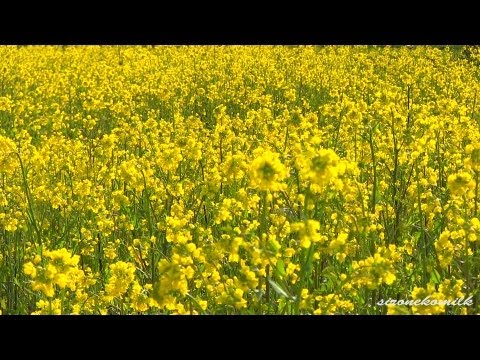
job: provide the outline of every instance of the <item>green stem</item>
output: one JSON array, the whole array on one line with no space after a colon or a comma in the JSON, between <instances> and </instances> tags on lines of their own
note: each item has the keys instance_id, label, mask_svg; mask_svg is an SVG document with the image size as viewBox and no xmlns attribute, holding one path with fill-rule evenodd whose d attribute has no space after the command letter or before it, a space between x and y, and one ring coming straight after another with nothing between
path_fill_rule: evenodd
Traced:
<instances>
[{"instance_id":1,"label":"green stem","mask_svg":"<svg viewBox=\"0 0 480 360\"><path fill-rule=\"evenodd\" d=\"M375 214L376 201L377 183L377 179L376 160L373 141L373 133L370 133L369 142L371 153L372 162L373 168L373 188L372 195L371 214Z\"/></svg>"},{"instance_id":2,"label":"green stem","mask_svg":"<svg viewBox=\"0 0 480 360\"><path fill-rule=\"evenodd\" d=\"M41 246L42 241L41 240L41 235L37 225L33 209L31 196L30 191L28 185L27 179L24 166L21 157L19 153L16 153L17 157L18 157L22 174L23 183L28 205L28 210L31 220L32 224L37 235L38 241Z\"/></svg>"},{"instance_id":3,"label":"green stem","mask_svg":"<svg viewBox=\"0 0 480 360\"><path fill-rule=\"evenodd\" d=\"M268 237L267 231L268 227L267 220L267 208L268 204L267 199L267 194L265 190L262 193L261 217L260 230L260 246L263 251L266 247L266 243L263 242L263 233ZM259 291L260 295L262 294L263 284L263 278L259 278ZM259 313L262 314L263 296L260 296L259 307ZM267 272L265 275L265 279L267 290L269 290L268 283L268 278L269 274ZM267 297L267 301L269 300ZM269 293L268 296L269 298Z\"/></svg>"},{"instance_id":4,"label":"green stem","mask_svg":"<svg viewBox=\"0 0 480 360\"><path fill-rule=\"evenodd\" d=\"M420 238L421 236L420 247L420 257L422 264L422 282L425 287L426 284L426 277L427 279L426 271L427 273L426 266L427 256L426 241L424 225L423 215L421 207L421 196L418 166L418 161L417 166L415 173L416 173L417 191L417 204L419 213L419 217L421 233Z\"/></svg>"}]
</instances>

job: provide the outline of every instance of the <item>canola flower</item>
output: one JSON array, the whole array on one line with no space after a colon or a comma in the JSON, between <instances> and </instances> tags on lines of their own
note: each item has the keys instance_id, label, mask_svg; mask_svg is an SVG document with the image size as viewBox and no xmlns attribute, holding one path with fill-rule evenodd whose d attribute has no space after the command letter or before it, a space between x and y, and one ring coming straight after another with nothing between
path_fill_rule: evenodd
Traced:
<instances>
[{"instance_id":1,"label":"canola flower","mask_svg":"<svg viewBox=\"0 0 480 360\"><path fill-rule=\"evenodd\" d=\"M288 175L287 168L282 163L279 158L279 154L271 151L259 148L254 150L252 154L254 158L250 164L249 173L251 186L256 189L266 191L268 190L273 191L279 191L286 187L281 183Z\"/></svg>"},{"instance_id":2,"label":"canola flower","mask_svg":"<svg viewBox=\"0 0 480 360\"><path fill-rule=\"evenodd\" d=\"M275 46L1 46L0 55L0 314L479 314L479 245L480 116L478 112L480 52L475 47ZM473 306L376 305L383 298L421 300L426 297L440 301L472 296Z\"/></svg>"}]
</instances>

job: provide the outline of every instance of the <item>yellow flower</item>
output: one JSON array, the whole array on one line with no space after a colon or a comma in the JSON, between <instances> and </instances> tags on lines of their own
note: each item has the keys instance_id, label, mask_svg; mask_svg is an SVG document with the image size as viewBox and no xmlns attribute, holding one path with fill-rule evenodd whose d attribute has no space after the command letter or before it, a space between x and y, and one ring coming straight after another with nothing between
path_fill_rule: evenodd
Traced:
<instances>
[{"instance_id":1,"label":"yellow flower","mask_svg":"<svg viewBox=\"0 0 480 360\"><path fill-rule=\"evenodd\" d=\"M282 190L286 187L282 182L288 175L287 168L282 163L279 158L279 154L262 148L259 148L253 151L254 158L249 167L250 185L255 189L267 191L267 190L274 191Z\"/></svg>"},{"instance_id":2,"label":"yellow flower","mask_svg":"<svg viewBox=\"0 0 480 360\"><path fill-rule=\"evenodd\" d=\"M9 173L13 172L17 167L19 163L17 158L15 154L16 152L16 146L14 142L10 139L4 136L0 136L0 173L4 172Z\"/></svg>"},{"instance_id":3,"label":"yellow flower","mask_svg":"<svg viewBox=\"0 0 480 360\"><path fill-rule=\"evenodd\" d=\"M33 263L31 262L26 262L28 263L24 264L23 269L24 273L29 276L33 279L35 279L37 272L35 267Z\"/></svg>"},{"instance_id":4,"label":"yellow flower","mask_svg":"<svg viewBox=\"0 0 480 360\"><path fill-rule=\"evenodd\" d=\"M465 172L458 172L460 173L450 175L447 180L448 182L448 187L451 193L454 195L460 196L466 194L468 191L473 189L475 185L471 175Z\"/></svg>"},{"instance_id":5,"label":"yellow flower","mask_svg":"<svg viewBox=\"0 0 480 360\"><path fill-rule=\"evenodd\" d=\"M476 144L471 144L467 145L465 149L465 153L470 156L466 159L465 164L471 166L473 170L478 171L480 171L480 143L474 143Z\"/></svg>"},{"instance_id":6,"label":"yellow flower","mask_svg":"<svg viewBox=\"0 0 480 360\"><path fill-rule=\"evenodd\" d=\"M117 297L121 296L126 293L132 282L134 281L135 267L133 264L120 261L115 263L110 265L111 276L108 281L105 287L105 290L108 295L112 297Z\"/></svg>"},{"instance_id":7,"label":"yellow flower","mask_svg":"<svg viewBox=\"0 0 480 360\"><path fill-rule=\"evenodd\" d=\"M402 305L387 304L387 315L409 315L410 313L407 307Z\"/></svg>"},{"instance_id":8,"label":"yellow flower","mask_svg":"<svg viewBox=\"0 0 480 360\"><path fill-rule=\"evenodd\" d=\"M442 301L446 300L445 295L439 292L436 292L434 285L429 283L426 288L415 287L411 294L413 300L422 300L425 302L425 306L421 304L412 306L412 310L413 314L421 314L425 315L440 314L445 312L445 305Z\"/></svg>"},{"instance_id":9,"label":"yellow flower","mask_svg":"<svg viewBox=\"0 0 480 360\"><path fill-rule=\"evenodd\" d=\"M338 176L339 172L339 158L333 150L329 149L321 149L317 151L313 150L308 151L305 156L298 157L297 164L300 170L300 174L301 178L307 180L312 185L312 189L314 192L318 192L322 191L324 187Z\"/></svg>"}]
</instances>

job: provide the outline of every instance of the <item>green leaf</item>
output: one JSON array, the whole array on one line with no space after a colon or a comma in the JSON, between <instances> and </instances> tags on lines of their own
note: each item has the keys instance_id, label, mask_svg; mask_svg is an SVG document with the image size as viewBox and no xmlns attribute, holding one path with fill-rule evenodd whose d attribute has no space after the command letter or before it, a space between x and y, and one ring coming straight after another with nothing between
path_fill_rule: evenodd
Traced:
<instances>
[{"instance_id":1,"label":"green leaf","mask_svg":"<svg viewBox=\"0 0 480 360\"><path fill-rule=\"evenodd\" d=\"M437 270L433 269L433 270L430 275L430 281L434 283L435 284L439 284L441 282L441 278Z\"/></svg>"},{"instance_id":2,"label":"green leaf","mask_svg":"<svg viewBox=\"0 0 480 360\"><path fill-rule=\"evenodd\" d=\"M271 250L275 253L279 251L280 247L281 246L276 245L275 242L271 241L269 241L269 246Z\"/></svg>"},{"instance_id":3,"label":"green leaf","mask_svg":"<svg viewBox=\"0 0 480 360\"><path fill-rule=\"evenodd\" d=\"M270 284L274 290L277 294L286 298L290 298L290 297L286 291L278 284L270 278L268 280Z\"/></svg>"},{"instance_id":4,"label":"green leaf","mask_svg":"<svg viewBox=\"0 0 480 360\"><path fill-rule=\"evenodd\" d=\"M282 276L282 277L286 275L284 264L283 260L282 259L278 259L276 265L276 269L280 276Z\"/></svg>"}]
</instances>

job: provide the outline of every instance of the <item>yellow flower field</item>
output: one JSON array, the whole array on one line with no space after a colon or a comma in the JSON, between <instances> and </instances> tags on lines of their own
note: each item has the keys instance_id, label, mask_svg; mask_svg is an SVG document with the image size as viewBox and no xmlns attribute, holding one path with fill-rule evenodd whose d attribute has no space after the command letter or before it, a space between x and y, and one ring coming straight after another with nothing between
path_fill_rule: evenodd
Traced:
<instances>
[{"instance_id":1,"label":"yellow flower field","mask_svg":"<svg viewBox=\"0 0 480 360\"><path fill-rule=\"evenodd\" d=\"M479 176L480 172L480 57L473 47L267 46L0 46L0 312L11 314L480 314L479 270L480 264ZM448 302L457 299L472 299L462 307ZM426 298L435 301L428 305L420 301ZM384 303L390 298L405 303Z\"/></svg>"}]
</instances>

